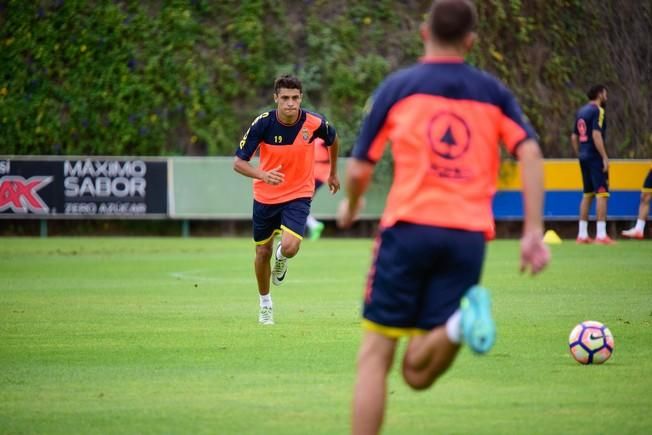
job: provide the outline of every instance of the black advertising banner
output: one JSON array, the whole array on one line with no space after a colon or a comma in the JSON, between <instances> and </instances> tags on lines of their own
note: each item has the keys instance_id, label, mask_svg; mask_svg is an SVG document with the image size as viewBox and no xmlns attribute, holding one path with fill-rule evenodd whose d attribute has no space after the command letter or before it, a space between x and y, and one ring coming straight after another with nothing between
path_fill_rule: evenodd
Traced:
<instances>
[{"instance_id":1,"label":"black advertising banner","mask_svg":"<svg viewBox=\"0 0 652 435\"><path fill-rule=\"evenodd\" d=\"M18 157L0 157L0 218L61 218L76 217L99 218L155 218L166 217L168 212L167 171L167 160L147 160L135 158L75 158L45 159Z\"/></svg>"}]
</instances>

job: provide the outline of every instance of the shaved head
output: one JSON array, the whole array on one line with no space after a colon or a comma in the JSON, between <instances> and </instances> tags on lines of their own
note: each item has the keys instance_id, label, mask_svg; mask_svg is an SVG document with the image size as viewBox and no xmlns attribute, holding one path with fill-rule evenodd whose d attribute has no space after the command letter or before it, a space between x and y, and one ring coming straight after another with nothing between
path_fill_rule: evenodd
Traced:
<instances>
[{"instance_id":1,"label":"shaved head","mask_svg":"<svg viewBox=\"0 0 652 435\"><path fill-rule=\"evenodd\" d=\"M470 0L435 0L432 5L430 12L428 24L432 37L438 41L445 44L456 44L462 42L467 35L475 30L477 19L477 12L474 3Z\"/></svg>"}]
</instances>

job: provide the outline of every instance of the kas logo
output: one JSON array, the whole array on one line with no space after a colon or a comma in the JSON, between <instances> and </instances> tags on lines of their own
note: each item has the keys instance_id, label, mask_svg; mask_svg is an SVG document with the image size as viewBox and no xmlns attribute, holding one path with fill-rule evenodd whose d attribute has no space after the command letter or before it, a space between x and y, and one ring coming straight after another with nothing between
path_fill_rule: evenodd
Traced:
<instances>
[{"instance_id":1,"label":"kas logo","mask_svg":"<svg viewBox=\"0 0 652 435\"><path fill-rule=\"evenodd\" d=\"M48 213L49 208L38 194L37 191L51 183L53 178L52 176L36 176L26 179L21 176L5 176L0 179L0 212L4 211L8 209L16 213L26 213L31 212L39 214L43 214Z\"/></svg>"}]
</instances>

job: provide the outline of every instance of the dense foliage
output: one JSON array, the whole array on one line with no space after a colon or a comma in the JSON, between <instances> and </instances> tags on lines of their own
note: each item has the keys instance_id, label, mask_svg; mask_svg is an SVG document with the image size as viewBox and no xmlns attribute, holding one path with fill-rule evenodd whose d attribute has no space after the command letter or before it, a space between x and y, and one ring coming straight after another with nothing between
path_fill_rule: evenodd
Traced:
<instances>
[{"instance_id":1,"label":"dense foliage","mask_svg":"<svg viewBox=\"0 0 652 435\"><path fill-rule=\"evenodd\" d=\"M418 28L430 1L347 0L210 0L166 1L0 0L0 154L188 155L230 154L253 118L272 104L272 84L276 75L286 72L297 73L305 82L305 106L326 114L339 129L345 150L352 145L366 98L387 73L415 61L422 52ZM621 2L617 0L485 0L477 2L481 19L479 42L468 60L495 73L514 90L540 134L547 157L570 156L568 138L574 110L585 101L584 92L592 83L603 82L610 88L608 148L612 157L650 157L652 148L652 45L652 4L648 2Z\"/></svg>"}]
</instances>

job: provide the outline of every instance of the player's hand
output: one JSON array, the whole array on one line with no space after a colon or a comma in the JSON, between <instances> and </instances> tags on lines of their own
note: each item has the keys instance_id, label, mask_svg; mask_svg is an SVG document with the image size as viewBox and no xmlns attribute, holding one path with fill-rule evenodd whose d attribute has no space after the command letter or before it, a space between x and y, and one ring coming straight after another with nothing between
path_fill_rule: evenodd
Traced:
<instances>
[{"instance_id":1,"label":"player's hand","mask_svg":"<svg viewBox=\"0 0 652 435\"><path fill-rule=\"evenodd\" d=\"M341 229L347 229L351 227L353 223L354 219L354 213L350 210L348 198L344 198L340 203L337 210L336 223L337 227Z\"/></svg>"},{"instance_id":2,"label":"player's hand","mask_svg":"<svg viewBox=\"0 0 652 435\"><path fill-rule=\"evenodd\" d=\"M529 231L523 234L520 242L521 252L521 262L520 269L521 273L525 272L529 270L532 275L534 275L542 271L550 261L551 255L548 247L543 241L543 237L541 229L536 231Z\"/></svg>"},{"instance_id":3,"label":"player's hand","mask_svg":"<svg viewBox=\"0 0 652 435\"><path fill-rule=\"evenodd\" d=\"M266 184L277 185L284 181L284 174L280 170L282 166L281 165L267 172L263 172L262 179Z\"/></svg>"},{"instance_id":4,"label":"player's hand","mask_svg":"<svg viewBox=\"0 0 652 435\"><path fill-rule=\"evenodd\" d=\"M348 198L343 199L340 203L337 210L336 223L337 227L341 229L346 229L350 228L353 224L359 217L361 212L364 208L366 204L366 201L364 197L359 197L355 209L351 209Z\"/></svg>"},{"instance_id":5,"label":"player's hand","mask_svg":"<svg viewBox=\"0 0 652 435\"><path fill-rule=\"evenodd\" d=\"M609 166L609 159L607 158L603 158L603 172L608 172Z\"/></svg>"},{"instance_id":6,"label":"player's hand","mask_svg":"<svg viewBox=\"0 0 652 435\"><path fill-rule=\"evenodd\" d=\"M328 182L329 189L332 195L339 191L340 187L340 182L338 177L335 173L334 175L330 175L327 182Z\"/></svg>"}]
</instances>

